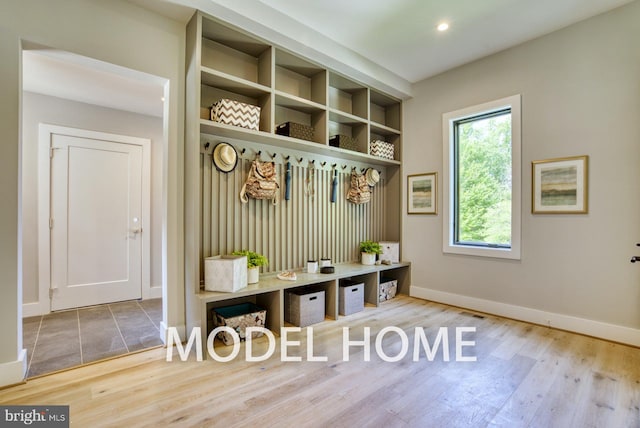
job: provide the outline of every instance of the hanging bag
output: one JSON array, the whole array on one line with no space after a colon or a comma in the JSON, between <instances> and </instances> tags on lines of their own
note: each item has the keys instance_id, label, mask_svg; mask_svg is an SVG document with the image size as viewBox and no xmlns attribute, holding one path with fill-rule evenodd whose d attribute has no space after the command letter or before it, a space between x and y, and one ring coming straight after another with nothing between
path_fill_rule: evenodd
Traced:
<instances>
[{"instance_id":1,"label":"hanging bag","mask_svg":"<svg viewBox=\"0 0 640 428\"><path fill-rule=\"evenodd\" d=\"M347 200L355 204L361 204L369 202L371 197L370 187L367 183L366 178L363 174L359 174L355 171L352 171L351 178L351 183L350 188L347 195Z\"/></svg>"},{"instance_id":2,"label":"hanging bag","mask_svg":"<svg viewBox=\"0 0 640 428\"><path fill-rule=\"evenodd\" d=\"M256 159L252 162L251 168L246 181L241 190L240 194L240 198L243 203L248 203L248 196L257 199L271 199L276 206L277 202L279 189L278 179L275 162L262 162Z\"/></svg>"}]
</instances>

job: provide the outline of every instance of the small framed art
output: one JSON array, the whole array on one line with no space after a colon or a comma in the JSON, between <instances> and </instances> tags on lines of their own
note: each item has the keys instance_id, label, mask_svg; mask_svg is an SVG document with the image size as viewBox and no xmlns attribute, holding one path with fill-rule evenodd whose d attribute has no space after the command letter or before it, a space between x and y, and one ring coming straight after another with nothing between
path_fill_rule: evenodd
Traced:
<instances>
[{"instance_id":1,"label":"small framed art","mask_svg":"<svg viewBox=\"0 0 640 428\"><path fill-rule=\"evenodd\" d=\"M437 171L431 173L427 173L408 175L407 180L407 194L408 206L407 210L408 214L437 214Z\"/></svg>"},{"instance_id":2,"label":"small framed art","mask_svg":"<svg viewBox=\"0 0 640 428\"><path fill-rule=\"evenodd\" d=\"M588 156L581 156L532 161L532 214L583 214L588 213Z\"/></svg>"}]
</instances>

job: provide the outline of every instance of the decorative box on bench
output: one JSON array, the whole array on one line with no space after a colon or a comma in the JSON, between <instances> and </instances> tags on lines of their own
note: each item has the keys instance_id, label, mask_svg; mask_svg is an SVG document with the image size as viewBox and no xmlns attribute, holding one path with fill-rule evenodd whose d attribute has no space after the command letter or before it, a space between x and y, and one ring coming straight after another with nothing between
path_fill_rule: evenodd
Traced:
<instances>
[{"instance_id":1,"label":"decorative box on bench","mask_svg":"<svg viewBox=\"0 0 640 428\"><path fill-rule=\"evenodd\" d=\"M261 107L228 99L222 99L214 103L211 109L211 120L217 122L230 125L237 126L253 130L259 130L260 116Z\"/></svg>"},{"instance_id":2,"label":"decorative box on bench","mask_svg":"<svg viewBox=\"0 0 640 428\"><path fill-rule=\"evenodd\" d=\"M387 159L394 160L394 145L388 142L380 140L373 140L369 143L368 150L369 154L375 156Z\"/></svg>"},{"instance_id":3,"label":"decorative box on bench","mask_svg":"<svg viewBox=\"0 0 640 428\"><path fill-rule=\"evenodd\" d=\"M382 253L379 257L381 261L386 260L390 261L392 263L399 263L399 242L395 242L381 241L379 243L382 248Z\"/></svg>"},{"instance_id":4,"label":"decorative box on bench","mask_svg":"<svg viewBox=\"0 0 640 428\"><path fill-rule=\"evenodd\" d=\"M339 297L339 315L349 315L364 310L364 283L350 280L340 280Z\"/></svg>"},{"instance_id":5,"label":"decorative box on bench","mask_svg":"<svg viewBox=\"0 0 640 428\"><path fill-rule=\"evenodd\" d=\"M330 138L329 142L330 146L337 147L345 149L354 151L358 151L357 145L357 141L351 137L344 135L339 134Z\"/></svg>"},{"instance_id":6,"label":"decorative box on bench","mask_svg":"<svg viewBox=\"0 0 640 428\"><path fill-rule=\"evenodd\" d=\"M325 317L325 291L314 289L299 290L287 292L285 298L285 320L290 323L300 327L304 327L324 321Z\"/></svg>"},{"instance_id":7,"label":"decorative box on bench","mask_svg":"<svg viewBox=\"0 0 640 428\"><path fill-rule=\"evenodd\" d=\"M232 328L238 333L241 341L246 340L246 327L264 327L266 319L266 311L252 303L243 303L241 304L213 309L214 313L213 319L216 327L225 326ZM230 345L234 343L233 336L225 331L217 333L217 337L226 345ZM252 332L252 338L263 336L263 332Z\"/></svg>"},{"instance_id":8,"label":"decorative box on bench","mask_svg":"<svg viewBox=\"0 0 640 428\"><path fill-rule=\"evenodd\" d=\"M397 292L397 280L388 278L381 278L379 288L379 303L384 301L389 300L395 297Z\"/></svg>"},{"instance_id":9,"label":"decorative box on bench","mask_svg":"<svg viewBox=\"0 0 640 428\"><path fill-rule=\"evenodd\" d=\"M276 134L311 141L313 141L314 131L313 127L298 123L294 122L287 122L277 126L276 130Z\"/></svg>"},{"instance_id":10,"label":"decorative box on bench","mask_svg":"<svg viewBox=\"0 0 640 428\"><path fill-rule=\"evenodd\" d=\"M243 288L247 287L247 261L246 256L238 256L224 255L205 258L204 263L204 268L205 290L210 291L231 292L235 292Z\"/></svg>"}]
</instances>

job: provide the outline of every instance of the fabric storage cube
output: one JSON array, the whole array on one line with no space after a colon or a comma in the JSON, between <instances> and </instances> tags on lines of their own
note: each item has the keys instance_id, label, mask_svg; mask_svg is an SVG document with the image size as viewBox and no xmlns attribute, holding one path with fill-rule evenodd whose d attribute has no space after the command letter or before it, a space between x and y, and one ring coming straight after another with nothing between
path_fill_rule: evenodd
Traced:
<instances>
[{"instance_id":1,"label":"fabric storage cube","mask_svg":"<svg viewBox=\"0 0 640 428\"><path fill-rule=\"evenodd\" d=\"M325 294L324 290L312 289L314 290L299 290L287 292L285 304L286 309L285 320L292 324L300 327L304 327L324 321L325 317Z\"/></svg>"},{"instance_id":2,"label":"fabric storage cube","mask_svg":"<svg viewBox=\"0 0 640 428\"><path fill-rule=\"evenodd\" d=\"M266 311L252 303L241 304L213 309L214 313L215 327L224 326L229 327L236 331L242 341L246 340L246 327L264 327L266 319ZM226 345L234 344L234 340L230 333L223 331L216 335ZM261 332L253 332L252 338L260 337L264 334Z\"/></svg>"},{"instance_id":3,"label":"fabric storage cube","mask_svg":"<svg viewBox=\"0 0 640 428\"><path fill-rule=\"evenodd\" d=\"M357 141L351 137L344 135L339 134L330 138L329 143L332 146L354 151L357 151Z\"/></svg>"},{"instance_id":4,"label":"fabric storage cube","mask_svg":"<svg viewBox=\"0 0 640 428\"><path fill-rule=\"evenodd\" d=\"M281 135L287 136L310 141L313 141L314 131L313 127L298 123L294 122L287 122L277 126L276 130L276 134Z\"/></svg>"},{"instance_id":5,"label":"fabric storage cube","mask_svg":"<svg viewBox=\"0 0 640 428\"><path fill-rule=\"evenodd\" d=\"M397 280L386 278L382 278L379 288L379 302L381 302L394 298L397 292Z\"/></svg>"},{"instance_id":6,"label":"fabric storage cube","mask_svg":"<svg viewBox=\"0 0 640 428\"><path fill-rule=\"evenodd\" d=\"M257 106L228 99L222 99L214 103L211 109L211 120L216 122L245 128L253 130L259 130L260 114L261 108Z\"/></svg>"},{"instance_id":7,"label":"fabric storage cube","mask_svg":"<svg viewBox=\"0 0 640 428\"><path fill-rule=\"evenodd\" d=\"M232 256L224 255L205 258L204 263L205 290L210 291L234 292L247 287L247 260L246 256Z\"/></svg>"},{"instance_id":8,"label":"fabric storage cube","mask_svg":"<svg viewBox=\"0 0 640 428\"><path fill-rule=\"evenodd\" d=\"M394 145L388 142L380 140L372 140L369 144L368 151L371 155L392 160L394 159Z\"/></svg>"},{"instance_id":9,"label":"fabric storage cube","mask_svg":"<svg viewBox=\"0 0 640 428\"><path fill-rule=\"evenodd\" d=\"M339 290L339 315L349 315L364 310L364 283L355 281L345 280L341 280Z\"/></svg>"},{"instance_id":10,"label":"fabric storage cube","mask_svg":"<svg viewBox=\"0 0 640 428\"><path fill-rule=\"evenodd\" d=\"M393 263L399 263L399 242L389 242L381 241L379 243L382 248L382 253L380 256L380 261L387 260Z\"/></svg>"}]
</instances>

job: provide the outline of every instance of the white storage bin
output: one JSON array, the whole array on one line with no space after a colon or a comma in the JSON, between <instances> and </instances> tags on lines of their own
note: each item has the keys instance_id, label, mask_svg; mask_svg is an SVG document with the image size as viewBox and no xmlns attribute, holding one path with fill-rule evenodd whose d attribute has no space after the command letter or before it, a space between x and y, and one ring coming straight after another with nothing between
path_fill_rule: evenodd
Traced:
<instances>
[{"instance_id":1,"label":"white storage bin","mask_svg":"<svg viewBox=\"0 0 640 428\"><path fill-rule=\"evenodd\" d=\"M224 255L205 258L205 290L209 291L234 292L247 287L247 260L246 256L236 256Z\"/></svg>"},{"instance_id":2,"label":"white storage bin","mask_svg":"<svg viewBox=\"0 0 640 428\"><path fill-rule=\"evenodd\" d=\"M349 315L364 310L364 283L346 280L342 280L339 289L339 315Z\"/></svg>"},{"instance_id":3,"label":"white storage bin","mask_svg":"<svg viewBox=\"0 0 640 428\"><path fill-rule=\"evenodd\" d=\"M325 317L325 294L324 290L299 290L287 292L285 304L286 309L285 320L290 323L297 326L304 327L324 321Z\"/></svg>"}]
</instances>

